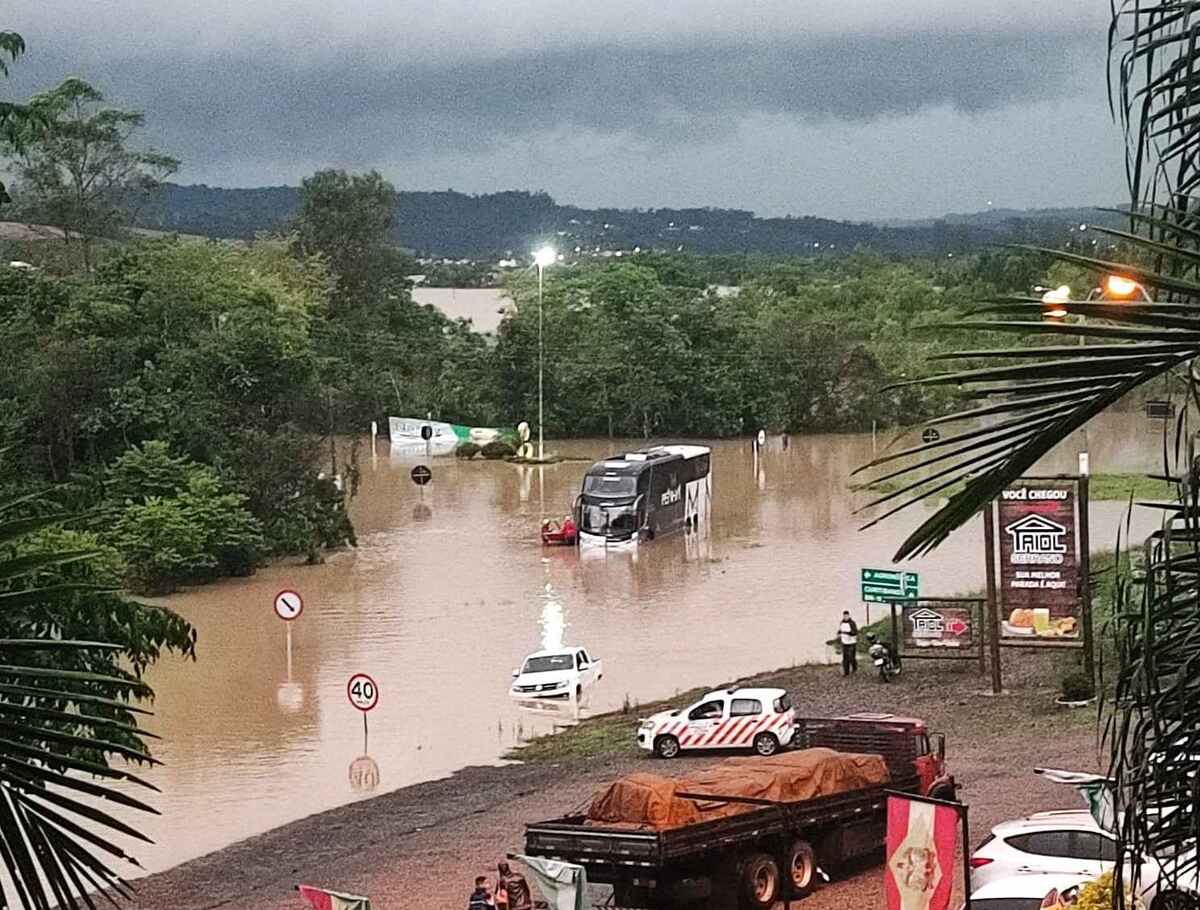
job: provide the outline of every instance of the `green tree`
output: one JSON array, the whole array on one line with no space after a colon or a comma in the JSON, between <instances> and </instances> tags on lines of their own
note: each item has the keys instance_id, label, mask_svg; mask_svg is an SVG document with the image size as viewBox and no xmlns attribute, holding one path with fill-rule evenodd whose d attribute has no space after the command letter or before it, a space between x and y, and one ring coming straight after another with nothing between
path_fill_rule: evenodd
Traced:
<instances>
[{"instance_id":1,"label":"green tree","mask_svg":"<svg viewBox=\"0 0 1200 910\"><path fill-rule=\"evenodd\" d=\"M393 223L398 198L394 187L376 171L360 174L349 174L341 170L323 170L302 181L300 210L294 224L297 247L305 255L319 254L325 257L338 282L338 301L340 309L368 306L378 303L379 294L393 293L404 287L403 272L409 261L388 245L388 235Z\"/></svg>"},{"instance_id":2,"label":"green tree","mask_svg":"<svg viewBox=\"0 0 1200 910\"><path fill-rule=\"evenodd\" d=\"M0 101L0 139L14 149L23 148L24 139L44 127L44 122L40 114L28 105L6 101ZM8 77L10 63L15 63L27 48L21 34L9 31L0 31L0 75ZM0 181L0 206L11 203L11 198L4 183Z\"/></svg>"},{"instance_id":3,"label":"green tree","mask_svg":"<svg viewBox=\"0 0 1200 910\"><path fill-rule=\"evenodd\" d=\"M44 123L40 128L24 130L3 142L3 149L13 162L18 181L18 194L27 219L41 221L62 229L66 244L77 246L84 269L92 267L92 245L97 237L111 237L136 214L137 207L166 178L178 170L178 160L152 150L135 150L129 144L144 124L144 114L105 106L102 92L80 79L70 78L51 91L35 96L28 105Z\"/></svg>"}]
</instances>

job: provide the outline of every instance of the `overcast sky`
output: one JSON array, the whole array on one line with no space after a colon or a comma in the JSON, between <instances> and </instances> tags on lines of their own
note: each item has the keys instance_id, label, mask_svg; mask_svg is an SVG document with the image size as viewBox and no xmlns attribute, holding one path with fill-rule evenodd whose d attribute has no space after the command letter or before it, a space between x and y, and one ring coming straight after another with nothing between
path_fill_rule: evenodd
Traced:
<instances>
[{"instance_id":1,"label":"overcast sky","mask_svg":"<svg viewBox=\"0 0 1200 910\"><path fill-rule=\"evenodd\" d=\"M1110 204L1125 199L1121 137L1109 114L1105 92L1107 0L474 0L19 0L7 3L1 27L23 33L29 50L4 86L4 97L18 100L74 74L94 83L115 102L146 112L148 141L183 160L179 181L234 186L291 184L320 167L377 168L400 189L544 189L561 202L593 207L726 206L759 212L861 219L917 217L985 208Z\"/></svg>"}]
</instances>

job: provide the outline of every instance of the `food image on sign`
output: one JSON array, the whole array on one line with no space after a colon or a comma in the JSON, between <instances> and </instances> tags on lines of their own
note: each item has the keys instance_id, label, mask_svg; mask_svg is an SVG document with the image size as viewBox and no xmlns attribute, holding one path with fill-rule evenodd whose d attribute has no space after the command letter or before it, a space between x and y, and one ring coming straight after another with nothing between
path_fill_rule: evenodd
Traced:
<instances>
[{"instance_id":1,"label":"food image on sign","mask_svg":"<svg viewBox=\"0 0 1200 910\"><path fill-rule=\"evenodd\" d=\"M1001 634L1004 638L1050 639L1077 638L1080 633L1079 571L1076 520L1076 481L1072 479L1022 479L1003 492L998 500L999 523Z\"/></svg>"},{"instance_id":2,"label":"food image on sign","mask_svg":"<svg viewBox=\"0 0 1200 910\"><path fill-rule=\"evenodd\" d=\"M905 646L919 648L947 648L964 649L972 647L975 642L974 631L973 610L966 606L926 601L918 605L904 606L901 613L901 621Z\"/></svg>"}]
</instances>

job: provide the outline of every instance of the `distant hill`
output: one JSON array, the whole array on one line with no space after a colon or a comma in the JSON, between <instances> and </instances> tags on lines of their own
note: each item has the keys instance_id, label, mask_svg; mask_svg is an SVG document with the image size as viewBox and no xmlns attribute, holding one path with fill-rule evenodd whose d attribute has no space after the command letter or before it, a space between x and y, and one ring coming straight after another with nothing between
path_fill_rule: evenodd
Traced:
<instances>
[{"instance_id":1,"label":"distant hill","mask_svg":"<svg viewBox=\"0 0 1200 910\"><path fill-rule=\"evenodd\" d=\"M907 255L958 253L996 242L1055 242L1066 238L1080 222L1119 224L1121 217L1084 209L1019 211L999 210L927 220L878 224L832 220L813 217L758 218L751 211L710 208L680 209L587 209L557 204L548 194L517 191L472 195L455 192L405 192L399 194L394 241L423 255L454 257L495 256L524 252L548 238L567 249L679 248L696 253L737 253L800 254L867 247L881 252ZM242 238L284 228L299 207L299 188L284 186L238 189L167 184L154 202L143 209L137 224L143 228L229 238Z\"/></svg>"}]
</instances>

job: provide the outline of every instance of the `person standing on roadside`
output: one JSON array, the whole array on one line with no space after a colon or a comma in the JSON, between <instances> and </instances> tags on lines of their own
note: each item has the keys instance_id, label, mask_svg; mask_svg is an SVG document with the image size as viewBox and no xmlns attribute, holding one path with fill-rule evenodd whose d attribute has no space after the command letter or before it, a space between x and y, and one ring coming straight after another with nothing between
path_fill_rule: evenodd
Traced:
<instances>
[{"instance_id":1,"label":"person standing on roadside","mask_svg":"<svg viewBox=\"0 0 1200 910\"><path fill-rule=\"evenodd\" d=\"M838 639L841 647L843 676L848 676L857 671L858 626L852 618L849 611L844 611L841 622L838 628Z\"/></svg>"}]
</instances>

